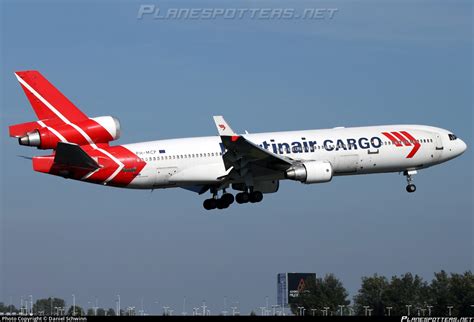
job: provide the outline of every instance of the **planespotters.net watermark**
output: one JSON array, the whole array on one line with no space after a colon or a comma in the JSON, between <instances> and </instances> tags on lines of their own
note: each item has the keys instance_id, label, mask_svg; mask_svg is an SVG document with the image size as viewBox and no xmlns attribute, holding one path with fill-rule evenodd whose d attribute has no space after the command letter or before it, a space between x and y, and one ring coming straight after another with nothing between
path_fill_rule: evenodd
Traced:
<instances>
[{"instance_id":1,"label":"planespotters.net watermark","mask_svg":"<svg viewBox=\"0 0 474 322\"><path fill-rule=\"evenodd\" d=\"M401 322L474 322L474 317L422 317L416 317L402 316L401 318Z\"/></svg>"},{"instance_id":2,"label":"planespotters.net watermark","mask_svg":"<svg viewBox=\"0 0 474 322\"><path fill-rule=\"evenodd\" d=\"M161 8L152 4L143 4L138 7L137 19L170 20L212 20L216 19L241 20L245 19L258 20L292 20L296 19L307 20L330 20L334 18L339 10L338 8L303 8L299 9L293 8L227 8L179 8L175 7L165 8Z\"/></svg>"}]
</instances>

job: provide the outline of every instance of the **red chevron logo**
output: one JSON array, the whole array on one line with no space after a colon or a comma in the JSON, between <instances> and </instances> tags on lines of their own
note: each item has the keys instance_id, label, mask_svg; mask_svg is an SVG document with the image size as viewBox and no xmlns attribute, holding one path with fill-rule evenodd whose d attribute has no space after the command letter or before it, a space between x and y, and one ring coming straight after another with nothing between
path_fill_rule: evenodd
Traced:
<instances>
[{"instance_id":1,"label":"red chevron logo","mask_svg":"<svg viewBox=\"0 0 474 322\"><path fill-rule=\"evenodd\" d=\"M386 137L397 147L409 146L413 146L413 148L406 157L407 158L412 158L417 152L420 149L421 145L412 135L405 131L401 131L397 132L393 131L395 132L382 132L382 134Z\"/></svg>"}]
</instances>

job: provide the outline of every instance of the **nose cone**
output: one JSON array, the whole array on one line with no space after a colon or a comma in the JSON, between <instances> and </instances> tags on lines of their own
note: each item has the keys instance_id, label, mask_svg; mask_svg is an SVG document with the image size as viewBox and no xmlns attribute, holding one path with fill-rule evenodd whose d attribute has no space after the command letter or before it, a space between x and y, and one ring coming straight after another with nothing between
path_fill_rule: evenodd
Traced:
<instances>
[{"instance_id":1,"label":"nose cone","mask_svg":"<svg viewBox=\"0 0 474 322\"><path fill-rule=\"evenodd\" d=\"M467 144L463 141L460 138L459 140L458 147L458 151L459 155L460 155L465 152L467 148Z\"/></svg>"},{"instance_id":2,"label":"nose cone","mask_svg":"<svg viewBox=\"0 0 474 322\"><path fill-rule=\"evenodd\" d=\"M444 141L444 149L442 153L441 160L442 158L443 162L453 159L461 155L465 152L467 148L467 144L462 140L458 138L454 139L456 140Z\"/></svg>"}]
</instances>

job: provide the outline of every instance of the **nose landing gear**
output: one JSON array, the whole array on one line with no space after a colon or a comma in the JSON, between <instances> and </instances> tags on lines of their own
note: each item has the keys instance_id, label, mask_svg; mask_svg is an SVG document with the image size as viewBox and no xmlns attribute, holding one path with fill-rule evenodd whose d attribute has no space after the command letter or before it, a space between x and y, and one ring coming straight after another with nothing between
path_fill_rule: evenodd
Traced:
<instances>
[{"instance_id":1,"label":"nose landing gear","mask_svg":"<svg viewBox=\"0 0 474 322\"><path fill-rule=\"evenodd\" d=\"M408 170L403 172L406 177L407 181L406 191L409 193L412 193L416 191L416 187L414 183L413 185L413 176L418 173L417 172L416 170Z\"/></svg>"}]
</instances>

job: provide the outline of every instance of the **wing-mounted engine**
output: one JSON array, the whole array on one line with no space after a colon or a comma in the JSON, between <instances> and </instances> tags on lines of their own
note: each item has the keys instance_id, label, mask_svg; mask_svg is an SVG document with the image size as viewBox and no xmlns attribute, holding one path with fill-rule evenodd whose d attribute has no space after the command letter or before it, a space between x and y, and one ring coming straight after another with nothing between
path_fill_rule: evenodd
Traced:
<instances>
[{"instance_id":1,"label":"wing-mounted engine","mask_svg":"<svg viewBox=\"0 0 474 322\"><path fill-rule=\"evenodd\" d=\"M326 161L307 161L295 165L286 170L286 178L308 184L329 182L332 178L333 174L333 171L331 163Z\"/></svg>"},{"instance_id":2,"label":"wing-mounted engine","mask_svg":"<svg viewBox=\"0 0 474 322\"><path fill-rule=\"evenodd\" d=\"M110 116L100 116L102 117L90 118L75 123L69 122L65 122L61 119L57 118L33 122L24 123L10 126L10 136L18 138L20 145L31 146L35 146L40 149L56 149L58 142L74 143L80 145L89 144L108 143L119 138L121 132L120 123L117 118Z\"/></svg>"}]
</instances>

